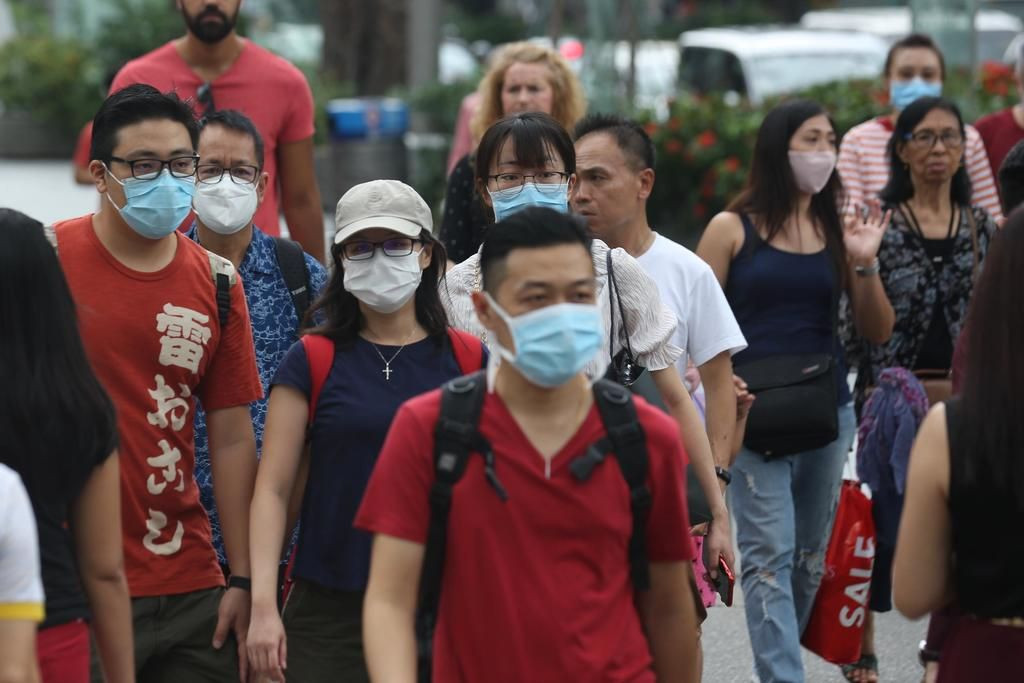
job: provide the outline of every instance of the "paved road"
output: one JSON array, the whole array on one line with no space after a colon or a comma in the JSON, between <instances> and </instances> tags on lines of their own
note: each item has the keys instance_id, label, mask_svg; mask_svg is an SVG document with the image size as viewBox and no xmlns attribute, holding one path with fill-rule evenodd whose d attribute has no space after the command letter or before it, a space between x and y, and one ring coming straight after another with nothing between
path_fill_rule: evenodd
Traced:
<instances>
[{"instance_id":1,"label":"paved road","mask_svg":"<svg viewBox=\"0 0 1024 683\"><path fill-rule=\"evenodd\" d=\"M57 161L20 161L0 160L0 206L18 209L46 223L87 213L95 209L100 198L92 187L77 186L73 182L69 164ZM712 608L704 629L705 670L704 681L708 683L745 683L751 680L752 660L745 622L742 593L737 589L736 605L732 608L718 607ZM892 612L878 619L877 641L883 681L887 683L918 683L921 671L916 659L916 648L925 631L924 622L912 623ZM804 660L807 683L831 683L844 681L836 667L806 652ZM332 217L325 215L325 231L333 232Z\"/></svg>"}]
</instances>

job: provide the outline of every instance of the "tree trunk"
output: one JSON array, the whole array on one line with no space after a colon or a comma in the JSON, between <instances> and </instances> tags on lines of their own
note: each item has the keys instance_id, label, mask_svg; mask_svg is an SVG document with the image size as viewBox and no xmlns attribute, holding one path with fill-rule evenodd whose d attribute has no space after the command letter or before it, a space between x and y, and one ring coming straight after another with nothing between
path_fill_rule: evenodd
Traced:
<instances>
[{"instance_id":1,"label":"tree trunk","mask_svg":"<svg viewBox=\"0 0 1024 683\"><path fill-rule=\"evenodd\" d=\"M406 80L406 0L326 0L320 2L321 22L324 30L323 69L331 77L352 83L357 95L385 95L392 87L404 84Z\"/></svg>"}]
</instances>

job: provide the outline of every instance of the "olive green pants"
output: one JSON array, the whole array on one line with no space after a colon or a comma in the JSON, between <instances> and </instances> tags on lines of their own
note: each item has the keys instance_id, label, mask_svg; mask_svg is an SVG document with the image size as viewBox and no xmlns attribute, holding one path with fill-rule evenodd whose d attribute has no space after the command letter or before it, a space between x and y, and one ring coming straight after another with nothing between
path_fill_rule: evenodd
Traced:
<instances>
[{"instance_id":1,"label":"olive green pants","mask_svg":"<svg viewBox=\"0 0 1024 683\"><path fill-rule=\"evenodd\" d=\"M288 683L369 683L362 640L362 609L364 593L334 590L297 578L285 604L282 617L287 639L287 667L286 676Z\"/></svg>"}]
</instances>

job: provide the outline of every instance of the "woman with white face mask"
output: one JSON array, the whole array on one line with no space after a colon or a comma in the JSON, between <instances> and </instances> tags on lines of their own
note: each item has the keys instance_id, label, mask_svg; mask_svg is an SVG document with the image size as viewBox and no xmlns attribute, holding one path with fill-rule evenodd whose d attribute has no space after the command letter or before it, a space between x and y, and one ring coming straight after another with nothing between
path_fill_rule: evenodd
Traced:
<instances>
[{"instance_id":1,"label":"woman with white face mask","mask_svg":"<svg viewBox=\"0 0 1024 683\"><path fill-rule=\"evenodd\" d=\"M875 204L866 217L841 226L839 210L842 195L836 165L836 132L822 106L802 99L781 104L766 115L757 137L747 189L708 225L696 252L710 264L722 285L749 347L734 356L735 374L753 384L755 363L779 369L798 357L822 357L820 376L831 385L817 402L835 409L832 440L804 450L788 450L782 442L774 451L762 445L768 440L754 429L758 406L756 390L743 445L733 465L728 501L736 521L747 621L758 678L762 681L804 681L799 638L809 618L822 573L826 547L838 499L843 467L854 437L855 423L845 364L835 325L837 300L844 291L850 296L858 321L885 320L884 293L877 278L856 276L855 269L872 261L889 220ZM798 402L786 412L801 418L786 426L793 443L810 443L798 421L817 407ZM799 364L799 371L816 368Z\"/></svg>"},{"instance_id":2,"label":"woman with white face mask","mask_svg":"<svg viewBox=\"0 0 1024 683\"><path fill-rule=\"evenodd\" d=\"M482 369L485 358L479 340L450 330L436 287L445 270L445 249L431 236L432 218L429 207L411 187L395 180L377 180L353 187L339 201L336 214L337 231L331 251L335 269L325 291L312 310L326 321L292 347L272 382L262 458L252 505L253 612L247 645L252 669L274 681L287 681L368 680L362 648L361 611L370 566L371 534L353 529L353 521L378 454L398 407L409 398L427 392L462 373ZM280 617L277 600L277 565L285 535L290 500L301 468L304 443L310 448L309 477L301 496L300 534L293 572L295 582Z\"/></svg>"},{"instance_id":3,"label":"woman with white face mask","mask_svg":"<svg viewBox=\"0 0 1024 683\"><path fill-rule=\"evenodd\" d=\"M838 168L849 203L848 210L868 199L876 198L887 182L889 165L886 150L897 116L919 97L936 97L942 94L946 71L943 55L931 37L921 34L912 34L892 43L884 66L883 83L888 94L889 111L851 128L844 136L839 153ZM973 127L967 125L964 161L972 186L972 203L981 206L998 220L1002 215L998 193L982 138Z\"/></svg>"}]
</instances>

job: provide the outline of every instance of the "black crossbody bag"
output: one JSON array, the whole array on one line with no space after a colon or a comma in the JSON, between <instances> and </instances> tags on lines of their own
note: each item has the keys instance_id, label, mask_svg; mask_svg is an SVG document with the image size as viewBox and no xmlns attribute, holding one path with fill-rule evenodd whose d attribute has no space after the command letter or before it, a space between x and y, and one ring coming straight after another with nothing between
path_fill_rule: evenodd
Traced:
<instances>
[{"instance_id":1,"label":"black crossbody bag","mask_svg":"<svg viewBox=\"0 0 1024 683\"><path fill-rule=\"evenodd\" d=\"M615 282L610 248L606 256L607 276L609 291L610 328L609 349L615 337L615 308L618 307L620 316L626 329L624 348L612 357L611 364L605 377L626 387L635 395L640 396L652 405L667 413L668 411L653 379L645 367L639 364L631 349L625 315L618 286ZM697 478L694 474L692 464L688 463L686 467L687 497L690 524L695 526L712 520L709 504Z\"/></svg>"},{"instance_id":2,"label":"black crossbody bag","mask_svg":"<svg viewBox=\"0 0 1024 683\"><path fill-rule=\"evenodd\" d=\"M733 371L746 382L749 390L755 397L747 419L744 444L747 448L768 458L777 457L824 447L838 437L838 396L835 373L835 356L827 353L807 354L780 354L738 365ZM836 272L836 290L833 294L831 316L833 345L835 349L837 335L838 303L842 277Z\"/></svg>"}]
</instances>

